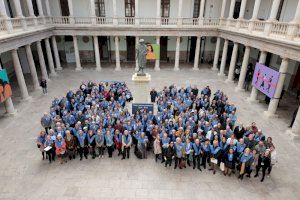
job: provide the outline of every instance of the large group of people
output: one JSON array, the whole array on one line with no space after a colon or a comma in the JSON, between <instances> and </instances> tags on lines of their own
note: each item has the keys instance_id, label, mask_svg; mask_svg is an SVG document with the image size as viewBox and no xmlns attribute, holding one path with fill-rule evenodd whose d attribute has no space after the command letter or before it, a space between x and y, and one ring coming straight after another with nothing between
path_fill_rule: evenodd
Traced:
<instances>
[{"instance_id":1,"label":"large group of people","mask_svg":"<svg viewBox=\"0 0 300 200\"><path fill-rule=\"evenodd\" d=\"M213 95L209 86L199 90L196 86L180 87L173 85L166 87L161 91L151 90L151 101L157 102L157 114L146 110L139 110L132 114L127 110L126 103L133 99L130 91L124 82L102 82L98 84L91 82L85 84L84 82L76 92L69 91L66 96L61 99L54 99L49 113L45 113L40 122L45 129L41 131L37 139L37 144L42 153L43 158L47 157L50 163L57 157L61 163L74 159L79 155L80 159L91 157L93 160L97 157L102 158L107 150L108 157L112 157L115 150L122 159L130 158L130 148L134 147L134 154L139 158L147 158L148 153L153 151L156 162L164 163L164 167L171 167L174 162L174 168L182 169L188 167L201 171L205 169L211 170L215 174L218 169L226 176L231 176L234 172L242 180L245 174L249 179L254 170L256 178L262 169L261 181L264 181L265 173L270 173L275 160L276 152L271 137L266 138L265 134L256 126L255 122L245 127L237 120L236 111L236 106L228 102L228 96L218 89Z\"/></svg>"}]
</instances>

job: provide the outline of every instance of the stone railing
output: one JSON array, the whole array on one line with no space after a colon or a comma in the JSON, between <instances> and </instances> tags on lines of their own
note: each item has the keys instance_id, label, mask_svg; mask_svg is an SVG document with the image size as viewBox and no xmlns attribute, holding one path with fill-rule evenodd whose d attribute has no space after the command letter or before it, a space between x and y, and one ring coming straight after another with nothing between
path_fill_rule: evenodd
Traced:
<instances>
[{"instance_id":1,"label":"stone railing","mask_svg":"<svg viewBox=\"0 0 300 200\"><path fill-rule=\"evenodd\" d=\"M225 29L238 32L243 32L247 31L252 32L255 34L262 34L267 33L271 37L275 37L279 36L288 39L300 39L300 24L293 24L282 22L271 22L255 20L254 21L246 20L210 18L201 19L197 18L145 18L123 17L114 18L110 17L80 17L58 16L54 16L52 17L35 17L0 19L0 34L6 34L14 31L28 29L34 29L38 26L57 26L61 27L66 26L70 27L75 26L109 26L114 27L118 26L123 27L137 27L162 28L166 27L171 28L206 28ZM26 24L24 25L24 20Z\"/></svg>"}]
</instances>

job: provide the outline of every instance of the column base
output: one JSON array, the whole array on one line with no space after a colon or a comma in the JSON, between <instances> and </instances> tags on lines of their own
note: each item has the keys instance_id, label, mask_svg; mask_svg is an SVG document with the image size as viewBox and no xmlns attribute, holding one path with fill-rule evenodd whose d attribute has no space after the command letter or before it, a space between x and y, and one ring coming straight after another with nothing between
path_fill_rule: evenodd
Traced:
<instances>
[{"instance_id":1,"label":"column base","mask_svg":"<svg viewBox=\"0 0 300 200\"><path fill-rule=\"evenodd\" d=\"M34 91L41 91L42 89L39 85L34 87Z\"/></svg>"},{"instance_id":2,"label":"column base","mask_svg":"<svg viewBox=\"0 0 300 200\"><path fill-rule=\"evenodd\" d=\"M269 113L268 111L264 111L264 116L266 116L268 118L278 118L278 115L277 114Z\"/></svg>"},{"instance_id":3,"label":"column base","mask_svg":"<svg viewBox=\"0 0 300 200\"><path fill-rule=\"evenodd\" d=\"M57 77L58 75L56 72L54 73L50 73L50 75L49 73L50 77Z\"/></svg>"},{"instance_id":4,"label":"column base","mask_svg":"<svg viewBox=\"0 0 300 200\"><path fill-rule=\"evenodd\" d=\"M34 99L30 96L29 96L25 98L22 98L22 101L30 101Z\"/></svg>"},{"instance_id":5,"label":"column base","mask_svg":"<svg viewBox=\"0 0 300 200\"><path fill-rule=\"evenodd\" d=\"M177 67L176 68L175 66L174 71L179 71L181 69Z\"/></svg>"},{"instance_id":6,"label":"column base","mask_svg":"<svg viewBox=\"0 0 300 200\"><path fill-rule=\"evenodd\" d=\"M234 81L229 79L227 79L226 78L225 83L234 83Z\"/></svg>"},{"instance_id":7,"label":"column base","mask_svg":"<svg viewBox=\"0 0 300 200\"><path fill-rule=\"evenodd\" d=\"M75 71L82 71L82 67L78 68L75 68Z\"/></svg>"},{"instance_id":8,"label":"column base","mask_svg":"<svg viewBox=\"0 0 300 200\"><path fill-rule=\"evenodd\" d=\"M57 67L56 70L59 71L63 70L63 68L61 67Z\"/></svg>"},{"instance_id":9,"label":"column base","mask_svg":"<svg viewBox=\"0 0 300 200\"><path fill-rule=\"evenodd\" d=\"M213 68L215 67L211 68L213 71L218 71L218 68Z\"/></svg>"},{"instance_id":10,"label":"column base","mask_svg":"<svg viewBox=\"0 0 300 200\"><path fill-rule=\"evenodd\" d=\"M8 112L10 113L6 112L5 113L4 115L8 117L12 117L16 115L17 114L17 110L15 108L13 112Z\"/></svg>"},{"instance_id":11,"label":"column base","mask_svg":"<svg viewBox=\"0 0 300 200\"><path fill-rule=\"evenodd\" d=\"M292 128L288 128L285 133L289 136L294 140L300 140L300 135L292 131Z\"/></svg>"},{"instance_id":12,"label":"column base","mask_svg":"<svg viewBox=\"0 0 300 200\"><path fill-rule=\"evenodd\" d=\"M121 71L121 67L117 67L119 68L115 68L115 71Z\"/></svg>"},{"instance_id":13,"label":"column base","mask_svg":"<svg viewBox=\"0 0 300 200\"><path fill-rule=\"evenodd\" d=\"M255 99L251 99L249 96L247 99L248 102L253 103L259 103L259 100Z\"/></svg>"},{"instance_id":14,"label":"column base","mask_svg":"<svg viewBox=\"0 0 300 200\"><path fill-rule=\"evenodd\" d=\"M154 70L156 71L160 71L160 68L159 67L155 67Z\"/></svg>"},{"instance_id":15,"label":"column base","mask_svg":"<svg viewBox=\"0 0 300 200\"><path fill-rule=\"evenodd\" d=\"M103 70L101 69L103 68L96 68L96 72L97 70L98 72Z\"/></svg>"},{"instance_id":16,"label":"column base","mask_svg":"<svg viewBox=\"0 0 300 200\"><path fill-rule=\"evenodd\" d=\"M223 73L218 73L218 76L223 77L225 77L225 74Z\"/></svg>"},{"instance_id":17,"label":"column base","mask_svg":"<svg viewBox=\"0 0 300 200\"><path fill-rule=\"evenodd\" d=\"M192 71L199 71L199 68L198 67L194 67L193 66Z\"/></svg>"},{"instance_id":18,"label":"column base","mask_svg":"<svg viewBox=\"0 0 300 200\"><path fill-rule=\"evenodd\" d=\"M238 87L236 87L235 90L237 92L244 92L245 90L246 89L242 89Z\"/></svg>"}]
</instances>

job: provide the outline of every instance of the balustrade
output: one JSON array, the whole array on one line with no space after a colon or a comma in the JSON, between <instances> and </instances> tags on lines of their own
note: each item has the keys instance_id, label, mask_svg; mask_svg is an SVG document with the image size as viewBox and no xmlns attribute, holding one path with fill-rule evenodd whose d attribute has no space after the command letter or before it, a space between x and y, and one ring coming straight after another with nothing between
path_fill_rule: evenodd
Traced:
<instances>
[{"instance_id":1,"label":"balustrade","mask_svg":"<svg viewBox=\"0 0 300 200\"><path fill-rule=\"evenodd\" d=\"M271 34L282 35L286 36L285 35L287 34L288 27L288 23L282 22L274 22L272 25Z\"/></svg>"}]
</instances>

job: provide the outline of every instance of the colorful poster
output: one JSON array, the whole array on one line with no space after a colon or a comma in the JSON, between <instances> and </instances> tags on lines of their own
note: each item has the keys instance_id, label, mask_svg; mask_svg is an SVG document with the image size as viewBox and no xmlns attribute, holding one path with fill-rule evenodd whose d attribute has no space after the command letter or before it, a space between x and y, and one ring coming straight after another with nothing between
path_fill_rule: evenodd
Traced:
<instances>
[{"instance_id":1,"label":"colorful poster","mask_svg":"<svg viewBox=\"0 0 300 200\"><path fill-rule=\"evenodd\" d=\"M6 69L2 69L4 70L0 70L0 103L4 102L7 98L11 97L12 93L11 87L9 83L8 75L7 74Z\"/></svg>"},{"instance_id":2,"label":"colorful poster","mask_svg":"<svg viewBox=\"0 0 300 200\"><path fill-rule=\"evenodd\" d=\"M149 60L153 60L160 59L160 45L158 44L148 44L150 43L146 44L147 46L147 54L146 59Z\"/></svg>"},{"instance_id":3,"label":"colorful poster","mask_svg":"<svg viewBox=\"0 0 300 200\"><path fill-rule=\"evenodd\" d=\"M252 85L260 91L266 95L271 98L273 98L275 93L276 88L280 74L279 72L272 69L266 66L259 63L257 63L255 68L254 75L252 81Z\"/></svg>"}]
</instances>

